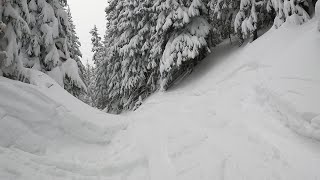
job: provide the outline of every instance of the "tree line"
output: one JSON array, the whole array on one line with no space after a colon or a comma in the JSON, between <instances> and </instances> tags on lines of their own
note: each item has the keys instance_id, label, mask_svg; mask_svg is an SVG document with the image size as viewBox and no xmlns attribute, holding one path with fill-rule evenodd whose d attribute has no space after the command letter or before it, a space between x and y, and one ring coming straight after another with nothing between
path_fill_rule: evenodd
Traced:
<instances>
[{"instance_id":1,"label":"tree line","mask_svg":"<svg viewBox=\"0 0 320 180\"><path fill-rule=\"evenodd\" d=\"M257 30L272 26L278 29L284 22L289 21L296 24L301 24L309 20L314 13L315 1L309 0L185 0L109 0L109 5L105 10L107 23L103 41L97 32L96 26L91 32L94 56L93 60L95 64L95 106L111 113L119 113L123 111L136 109L147 96L160 89L165 91L176 81L188 75L199 62L209 53L212 48L224 39L237 35L240 46L246 38L254 40L258 37Z\"/></svg>"}]
</instances>

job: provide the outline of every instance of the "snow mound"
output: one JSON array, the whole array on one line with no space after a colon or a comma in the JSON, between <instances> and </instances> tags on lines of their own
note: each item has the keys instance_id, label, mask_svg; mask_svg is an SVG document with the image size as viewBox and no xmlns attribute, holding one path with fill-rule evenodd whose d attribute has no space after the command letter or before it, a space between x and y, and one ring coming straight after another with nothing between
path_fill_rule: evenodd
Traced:
<instances>
[{"instance_id":1,"label":"snow mound","mask_svg":"<svg viewBox=\"0 0 320 180\"><path fill-rule=\"evenodd\" d=\"M69 77L76 86L81 88L85 90L86 91L87 89L80 76L78 72L77 73L78 69L77 62L74 60L70 58L61 64L61 65L54 68L50 71L48 71L48 75L57 82L62 87L64 87L64 80L65 76Z\"/></svg>"},{"instance_id":2,"label":"snow mound","mask_svg":"<svg viewBox=\"0 0 320 180\"><path fill-rule=\"evenodd\" d=\"M51 176L58 180L59 173L66 174L62 179L72 179L76 177L82 177L78 175L74 176L72 172L73 166L77 166L75 159L75 154L80 153L84 148L97 150L105 148L110 142L115 133L125 128L127 123L125 120L120 120L118 117L102 113L84 104L69 94L63 89L52 79L45 74L34 70L30 70L30 82L38 86L26 84L0 77L0 175L0 179L47 179ZM70 156L71 154L73 159L67 159L63 156ZM87 153L87 150L81 153Z\"/></svg>"}]
</instances>

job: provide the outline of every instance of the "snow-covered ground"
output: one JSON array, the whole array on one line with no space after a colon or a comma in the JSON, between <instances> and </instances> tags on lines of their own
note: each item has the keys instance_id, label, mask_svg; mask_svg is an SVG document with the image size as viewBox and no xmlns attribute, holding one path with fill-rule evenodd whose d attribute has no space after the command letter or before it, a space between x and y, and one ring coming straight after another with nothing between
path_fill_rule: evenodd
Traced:
<instances>
[{"instance_id":1,"label":"snow-covered ground","mask_svg":"<svg viewBox=\"0 0 320 180\"><path fill-rule=\"evenodd\" d=\"M43 74L32 72L35 86L0 78L0 179L38 180L49 179L140 180L210 180L219 179L228 180L240 179L249 180L266 179L285 180L320 179L320 70L320 33L316 31L317 24L312 21L301 26L285 24L278 30L272 29L254 42L242 48L231 45L226 42L213 49L213 53L206 58L187 79L167 92L153 95L135 112L120 116L107 115L91 108L72 97L65 92Z\"/></svg>"}]
</instances>

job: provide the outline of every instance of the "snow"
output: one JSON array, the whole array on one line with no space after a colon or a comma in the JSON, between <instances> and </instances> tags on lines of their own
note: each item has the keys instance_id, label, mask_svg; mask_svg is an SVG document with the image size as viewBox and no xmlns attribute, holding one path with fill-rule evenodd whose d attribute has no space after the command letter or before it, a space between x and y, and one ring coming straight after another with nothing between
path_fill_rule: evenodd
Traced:
<instances>
[{"instance_id":1,"label":"snow","mask_svg":"<svg viewBox=\"0 0 320 180\"><path fill-rule=\"evenodd\" d=\"M76 175L67 169L77 168L77 166L72 158L79 157L85 157L90 150L94 149L95 154L101 154L116 132L126 127L127 122L122 118L121 120L115 116L105 114L89 107L70 95L64 90L52 79L45 74L35 70L29 70L31 81L34 85L30 85L15 81L12 81L2 77L0 79L0 138L0 179L66 179L79 178L81 175ZM73 149L78 149L77 153ZM81 164L90 164L90 162L85 163Z\"/></svg>"},{"instance_id":2,"label":"snow","mask_svg":"<svg viewBox=\"0 0 320 180\"><path fill-rule=\"evenodd\" d=\"M70 77L77 86L82 88L86 91L87 90L86 86L83 82L80 76L79 75L78 70L78 66L76 61L70 58L68 59L62 63L63 74L66 76Z\"/></svg>"},{"instance_id":3,"label":"snow","mask_svg":"<svg viewBox=\"0 0 320 180\"><path fill-rule=\"evenodd\" d=\"M261 179L295 180L308 179L320 179L319 167L320 163L320 101L319 42L320 35L317 29L317 20L312 20L300 26L287 22L277 29L273 28L252 43L240 48L225 42L212 50L212 54L202 61L192 74L177 86L165 93L161 92L147 99L137 111L120 116L108 115L87 106L67 93L53 80L46 75L37 71L30 70L32 86L0 77L0 179L28 180L59 179L153 180L238 179L254 180Z\"/></svg>"}]
</instances>

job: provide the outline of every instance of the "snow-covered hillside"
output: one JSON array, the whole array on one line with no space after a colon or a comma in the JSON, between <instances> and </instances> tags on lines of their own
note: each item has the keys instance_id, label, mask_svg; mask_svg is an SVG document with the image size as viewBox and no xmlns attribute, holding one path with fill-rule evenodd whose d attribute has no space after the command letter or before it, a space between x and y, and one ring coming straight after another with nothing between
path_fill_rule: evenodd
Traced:
<instances>
[{"instance_id":1,"label":"snow-covered hillside","mask_svg":"<svg viewBox=\"0 0 320 180\"><path fill-rule=\"evenodd\" d=\"M135 112L120 116L107 115L88 107L66 93L44 75L33 72L34 82L43 82L35 86L0 78L0 179L42 180L47 179L74 179L115 180L119 179L138 180L184 180L243 179L247 180L268 179L287 180L320 179L319 167L320 163L320 60L320 33L316 30L317 26L316 22L312 21L301 26L297 26L287 23L276 30L272 29L254 42L241 49L226 42L218 46L195 70L193 74L168 92L153 95Z\"/></svg>"}]
</instances>

